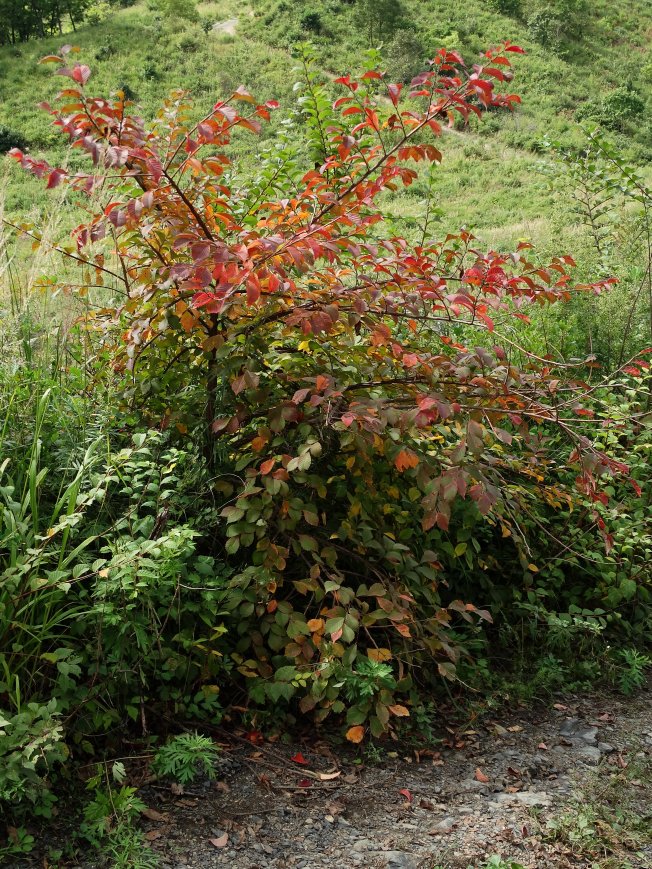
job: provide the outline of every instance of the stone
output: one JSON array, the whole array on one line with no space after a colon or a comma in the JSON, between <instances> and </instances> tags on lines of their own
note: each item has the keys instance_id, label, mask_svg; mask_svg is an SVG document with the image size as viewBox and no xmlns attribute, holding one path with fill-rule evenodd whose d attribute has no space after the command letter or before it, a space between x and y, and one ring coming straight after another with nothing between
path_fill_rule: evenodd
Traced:
<instances>
[{"instance_id":1,"label":"stone","mask_svg":"<svg viewBox=\"0 0 652 869\"><path fill-rule=\"evenodd\" d=\"M612 753L616 750L614 746L609 743L605 742L598 742L598 748L602 754L608 754Z\"/></svg>"},{"instance_id":2,"label":"stone","mask_svg":"<svg viewBox=\"0 0 652 869\"><path fill-rule=\"evenodd\" d=\"M570 718L563 723L560 729L560 736L576 740L594 746L597 742L598 728L582 724L577 718Z\"/></svg>"},{"instance_id":3,"label":"stone","mask_svg":"<svg viewBox=\"0 0 652 869\"><path fill-rule=\"evenodd\" d=\"M382 853L382 855L386 862L387 869L418 869L419 860L411 854L399 851L391 851Z\"/></svg>"},{"instance_id":4,"label":"stone","mask_svg":"<svg viewBox=\"0 0 652 869\"><path fill-rule=\"evenodd\" d=\"M500 803L505 803L515 801L529 807L540 806L549 806L552 802L550 795L544 792L528 791L523 792L509 793L501 793L496 795L496 801Z\"/></svg>"},{"instance_id":5,"label":"stone","mask_svg":"<svg viewBox=\"0 0 652 869\"><path fill-rule=\"evenodd\" d=\"M355 842L352 847L352 850L359 853L367 851L374 847L373 843L367 839L360 839Z\"/></svg>"},{"instance_id":6,"label":"stone","mask_svg":"<svg viewBox=\"0 0 652 869\"><path fill-rule=\"evenodd\" d=\"M440 833L446 833L450 832L455 825L457 821L452 817L446 817L436 824L433 828L433 832Z\"/></svg>"},{"instance_id":7,"label":"stone","mask_svg":"<svg viewBox=\"0 0 652 869\"><path fill-rule=\"evenodd\" d=\"M587 745L580 749L578 753L579 757L585 762L590 765L596 765L600 763L602 757L602 753L599 748L600 747Z\"/></svg>"}]
</instances>

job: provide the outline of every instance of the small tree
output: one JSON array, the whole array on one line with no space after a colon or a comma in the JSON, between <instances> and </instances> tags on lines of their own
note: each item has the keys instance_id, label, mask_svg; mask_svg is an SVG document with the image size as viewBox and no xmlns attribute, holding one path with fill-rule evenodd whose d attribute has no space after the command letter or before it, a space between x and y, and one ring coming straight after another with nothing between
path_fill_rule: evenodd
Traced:
<instances>
[{"instance_id":1,"label":"small tree","mask_svg":"<svg viewBox=\"0 0 652 869\"><path fill-rule=\"evenodd\" d=\"M402 8L399 0L356 0L355 15L359 28L363 30L370 45L375 45L391 34L402 14Z\"/></svg>"},{"instance_id":2,"label":"small tree","mask_svg":"<svg viewBox=\"0 0 652 869\"><path fill-rule=\"evenodd\" d=\"M84 268L84 283L111 283L120 295L117 305L90 314L86 324L113 345L114 363L161 424L207 431L207 456L216 466L216 491L224 497L222 541L239 570L223 602L239 639L231 655L255 699L300 697L300 708L322 717L348 708L349 738L358 741L368 719L375 734L409 711L395 697L409 695L415 677L435 672L451 677L459 651L448 632L453 619L490 618L441 582L448 567L479 571L480 538L518 535L517 513L524 493L559 499L554 469L565 463L559 452L546 453L545 427L560 432L570 442L579 485L590 498L599 498L598 477L624 468L591 448L579 384L562 379L565 368L528 353L509 328L534 307L569 299L574 292L598 292L611 282L571 288L568 255L537 264L527 243L511 253L483 249L467 230L433 240L426 229L416 244L387 232L379 196L416 179L415 163L437 163L442 156L433 143L443 124L493 108L511 109L519 98L495 92L495 83L511 80L509 55L521 49L505 43L468 70L457 53L442 49L409 87L389 82L375 69L335 81L343 93L333 104L310 73L300 103L320 159L305 165L306 148L297 128L283 131L271 151L258 155L259 174L242 176L227 156L234 131L258 133L277 103L257 104L242 87L194 124L185 94L174 93L151 126L131 114L128 102L87 96L90 69L60 56L45 58L73 83L62 92L63 110L49 109L56 125L94 164L90 172L71 173L15 150L14 159L52 188L63 184L103 205L73 232L75 247L67 253Z\"/></svg>"}]
</instances>

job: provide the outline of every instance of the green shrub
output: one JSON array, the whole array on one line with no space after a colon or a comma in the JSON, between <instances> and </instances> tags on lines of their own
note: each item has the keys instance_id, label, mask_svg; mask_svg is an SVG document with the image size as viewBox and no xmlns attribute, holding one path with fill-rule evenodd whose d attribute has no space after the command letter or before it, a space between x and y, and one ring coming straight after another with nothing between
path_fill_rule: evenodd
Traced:
<instances>
[{"instance_id":1,"label":"green shrub","mask_svg":"<svg viewBox=\"0 0 652 869\"><path fill-rule=\"evenodd\" d=\"M49 788L48 777L57 764L64 762L69 755L64 740L64 729L57 707L57 700L53 698L46 703L41 704L33 702L20 706L16 713L0 709L0 802L17 814L29 806L35 814L50 817L54 797Z\"/></svg>"},{"instance_id":2,"label":"green shrub","mask_svg":"<svg viewBox=\"0 0 652 869\"><path fill-rule=\"evenodd\" d=\"M29 146L28 142L24 135L20 132L4 125L0 124L0 154L6 153L13 148L17 148L21 150L26 150Z\"/></svg>"}]
</instances>

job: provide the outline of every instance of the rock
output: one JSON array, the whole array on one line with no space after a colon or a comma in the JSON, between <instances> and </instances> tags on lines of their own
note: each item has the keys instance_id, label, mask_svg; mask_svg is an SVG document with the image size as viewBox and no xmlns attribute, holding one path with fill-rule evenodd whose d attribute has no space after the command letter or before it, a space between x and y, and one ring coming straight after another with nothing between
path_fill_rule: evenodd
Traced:
<instances>
[{"instance_id":1,"label":"rock","mask_svg":"<svg viewBox=\"0 0 652 869\"><path fill-rule=\"evenodd\" d=\"M563 723L560 729L560 735L564 737L579 741L594 746L597 742L598 728L592 727L583 724L576 718L570 718Z\"/></svg>"},{"instance_id":2,"label":"rock","mask_svg":"<svg viewBox=\"0 0 652 869\"><path fill-rule=\"evenodd\" d=\"M596 765L600 763L602 757L602 753L599 748L600 747L587 745L578 752L580 758L585 762L591 765Z\"/></svg>"},{"instance_id":3,"label":"rock","mask_svg":"<svg viewBox=\"0 0 652 869\"><path fill-rule=\"evenodd\" d=\"M501 793L496 795L496 801L500 803L506 803L515 801L529 807L540 806L549 806L552 802L551 796L545 792L527 791L522 792L510 793Z\"/></svg>"},{"instance_id":4,"label":"rock","mask_svg":"<svg viewBox=\"0 0 652 869\"><path fill-rule=\"evenodd\" d=\"M418 859L409 853L398 851L390 851L388 852L383 852L382 856L386 861L386 865L387 869L417 869L419 863Z\"/></svg>"},{"instance_id":5,"label":"rock","mask_svg":"<svg viewBox=\"0 0 652 869\"><path fill-rule=\"evenodd\" d=\"M433 829L433 832L438 833L446 833L450 832L455 825L457 821L452 817L446 817L436 824Z\"/></svg>"},{"instance_id":6,"label":"rock","mask_svg":"<svg viewBox=\"0 0 652 869\"><path fill-rule=\"evenodd\" d=\"M598 748L602 754L608 754L612 753L616 750L614 746L606 742L598 742Z\"/></svg>"},{"instance_id":7,"label":"rock","mask_svg":"<svg viewBox=\"0 0 652 869\"><path fill-rule=\"evenodd\" d=\"M358 853L361 853L373 849L374 845L370 840L366 839L361 839L353 843L352 850Z\"/></svg>"},{"instance_id":8,"label":"rock","mask_svg":"<svg viewBox=\"0 0 652 869\"><path fill-rule=\"evenodd\" d=\"M487 792L487 784L480 782L473 778L468 778L461 781L459 785L459 790L461 793L473 791L480 792Z\"/></svg>"}]
</instances>

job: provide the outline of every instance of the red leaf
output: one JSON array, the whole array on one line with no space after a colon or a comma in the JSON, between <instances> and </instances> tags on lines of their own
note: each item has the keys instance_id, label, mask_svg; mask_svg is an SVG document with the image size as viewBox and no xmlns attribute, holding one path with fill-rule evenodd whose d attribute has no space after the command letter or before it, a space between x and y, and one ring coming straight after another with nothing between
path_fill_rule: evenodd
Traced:
<instances>
[{"instance_id":1,"label":"red leaf","mask_svg":"<svg viewBox=\"0 0 652 869\"><path fill-rule=\"evenodd\" d=\"M405 788L399 791L400 794L405 797L408 802L408 803L412 803L413 798L411 793L409 789Z\"/></svg>"},{"instance_id":2,"label":"red leaf","mask_svg":"<svg viewBox=\"0 0 652 869\"><path fill-rule=\"evenodd\" d=\"M480 768L477 768L475 772L475 779L479 782L484 783L488 783L490 780L482 771Z\"/></svg>"},{"instance_id":3,"label":"red leaf","mask_svg":"<svg viewBox=\"0 0 652 869\"><path fill-rule=\"evenodd\" d=\"M91 73L90 68L86 65L76 64L72 71L72 79L84 86L90 77Z\"/></svg>"},{"instance_id":4,"label":"red leaf","mask_svg":"<svg viewBox=\"0 0 652 869\"><path fill-rule=\"evenodd\" d=\"M304 757L301 752L297 752L295 755L290 758L290 760L298 764L303 765L308 765L308 761Z\"/></svg>"}]
</instances>

